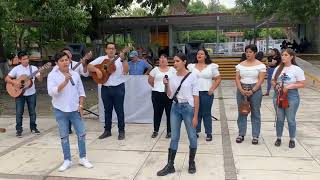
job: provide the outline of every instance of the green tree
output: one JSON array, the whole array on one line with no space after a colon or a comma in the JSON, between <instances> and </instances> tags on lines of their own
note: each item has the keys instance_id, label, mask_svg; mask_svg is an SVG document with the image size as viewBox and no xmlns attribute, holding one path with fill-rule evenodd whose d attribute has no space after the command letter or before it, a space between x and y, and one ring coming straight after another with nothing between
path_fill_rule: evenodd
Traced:
<instances>
[{"instance_id":1,"label":"green tree","mask_svg":"<svg viewBox=\"0 0 320 180\"><path fill-rule=\"evenodd\" d=\"M185 31L179 32L179 37L180 43L186 43L191 41L200 40L204 41L206 43L215 43L217 40L217 31L215 30L199 30L195 31ZM225 42L225 37L220 31L219 34L219 42Z\"/></svg>"},{"instance_id":2,"label":"green tree","mask_svg":"<svg viewBox=\"0 0 320 180\"><path fill-rule=\"evenodd\" d=\"M188 14L203 14L208 13L208 8L203 2L203 1L198 0L196 1L191 2L188 6L187 9Z\"/></svg>"},{"instance_id":3,"label":"green tree","mask_svg":"<svg viewBox=\"0 0 320 180\"><path fill-rule=\"evenodd\" d=\"M257 19L260 19L265 17L269 17L273 15L280 19L284 18L289 19L293 22L304 22L308 21L313 17L320 16L320 4L319 0L277 0L279 1L271 0L236 0L236 4L250 14L254 14Z\"/></svg>"}]
</instances>

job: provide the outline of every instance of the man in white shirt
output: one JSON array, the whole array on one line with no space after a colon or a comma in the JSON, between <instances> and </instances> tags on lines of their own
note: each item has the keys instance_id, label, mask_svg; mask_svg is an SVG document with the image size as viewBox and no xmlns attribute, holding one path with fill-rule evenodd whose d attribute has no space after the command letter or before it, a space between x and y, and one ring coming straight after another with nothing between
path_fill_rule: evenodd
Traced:
<instances>
[{"instance_id":1,"label":"man in white shirt","mask_svg":"<svg viewBox=\"0 0 320 180\"><path fill-rule=\"evenodd\" d=\"M116 71L110 75L109 79L102 85L101 90L101 97L104 105L105 121L104 131L102 135L99 136L99 139L103 139L111 136L112 116L113 106L117 114L118 124L118 130L119 134L118 136L118 140L122 140L125 139L124 105L125 87L125 75L128 73L129 67L127 60L124 56L124 52L121 52L119 57L114 63L116 67ZM98 78L102 78L102 72L97 68L94 65L102 63L106 58L111 60L115 57L116 51L116 47L114 43L107 43L105 49L106 56L99 57L93 61L88 65L88 70L97 74Z\"/></svg>"},{"instance_id":2,"label":"man in white shirt","mask_svg":"<svg viewBox=\"0 0 320 180\"><path fill-rule=\"evenodd\" d=\"M26 89L23 94L18 97L15 99L16 105L16 136L20 138L22 137L23 127L22 129L22 124L24 109L25 101L27 104L29 113L30 121L30 127L31 133L40 134L40 132L37 128L36 119L36 94L35 83L35 79L33 76L32 80L33 82L31 87ZM18 57L20 64L12 69L8 74L5 79L6 82L12 84L17 87L21 87L22 85L20 81L14 79L18 78L23 75L27 75L28 76L38 70L38 68L29 64L29 56L26 51L21 51L19 52L18 53ZM39 72L36 76L39 81L42 81L43 78Z\"/></svg>"},{"instance_id":3,"label":"man in white shirt","mask_svg":"<svg viewBox=\"0 0 320 180\"><path fill-rule=\"evenodd\" d=\"M85 76L83 77L88 77L89 75L89 71L87 69L87 65L86 60L88 59L80 59L81 63L78 67L75 67L77 68L73 70L78 73L80 75ZM78 62L72 60L72 55L71 50L67 47L63 49L62 52L65 52L67 55L70 62L69 67L69 69L73 69L78 63ZM69 120L69 134L72 134L71 122Z\"/></svg>"},{"instance_id":4,"label":"man in white shirt","mask_svg":"<svg viewBox=\"0 0 320 180\"><path fill-rule=\"evenodd\" d=\"M54 109L54 113L57 121L60 135L62 148L64 156L64 163L60 166L59 171L64 171L72 166L71 157L69 139L69 130L68 132L69 120L73 125L77 135L78 140L79 154L80 157L79 164L87 168L92 168L93 166L86 157L86 153L85 138L86 134L85 132L84 123L82 119L83 111L83 102L85 97L85 93L83 85L79 74L69 69L69 64L70 62L66 53L62 52L58 52L55 56L54 59L58 67L54 69L49 73L47 81L48 87L48 93L52 98L52 104Z\"/></svg>"}]
</instances>

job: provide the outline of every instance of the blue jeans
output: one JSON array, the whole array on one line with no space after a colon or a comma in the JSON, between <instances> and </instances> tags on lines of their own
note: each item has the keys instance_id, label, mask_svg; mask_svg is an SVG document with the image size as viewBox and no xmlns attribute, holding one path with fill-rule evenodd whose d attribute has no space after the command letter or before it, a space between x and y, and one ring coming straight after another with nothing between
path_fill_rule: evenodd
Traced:
<instances>
[{"instance_id":1,"label":"blue jeans","mask_svg":"<svg viewBox=\"0 0 320 180\"><path fill-rule=\"evenodd\" d=\"M15 97L16 105L16 130L17 132L21 132L23 131L23 127L22 126L24 110L25 102L27 103L29 113L30 121L30 129L34 129L37 128L36 119L36 94L32 94L34 95L26 96L20 96L16 98Z\"/></svg>"},{"instance_id":2,"label":"blue jeans","mask_svg":"<svg viewBox=\"0 0 320 180\"><path fill-rule=\"evenodd\" d=\"M175 150L177 150L180 137L180 135L181 123L183 119L185 125L188 136L188 137L190 144L190 148L197 148L197 142L196 129L192 127L192 122L194 114L194 108L187 103L177 103L173 102L171 109L170 119L171 129L171 135L170 149Z\"/></svg>"},{"instance_id":3,"label":"blue jeans","mask_svg":"<svg viewBox=\"0 0 320 180\"><path fill-rule=\"evenodd\" d=\"M112 123L112 114L113 108L114 108L117 115L118 123L118 130L119 132L123 132L125 131L124 112L124 106L125 88L125 84L123 83L117 86L102 86L101 91L101 96L103 101L105 113L105 131L111 131Z\"/></svg>"},{"instance_id":4,"label":"blue jeans","mask_svg":"<svg viewBox=\"0 0 320 180\"><path fill-rule=\"evenodd\" d=\"M248 98L249 102L250 100L251 112L252 134L253 137L258 138L260 134L261 124L261 116L260 111L262 99L262 92L261 88L260 88L249 97ZM244 136L246 135L247 125L247 115L243 115L239 113L239 109L238 112L238 117L237 122L240 136ZM238 108L240 108L240 104L244 101L244 97L240 92L238 89L236 95ZM253 88L255 84L244 84L242 85L248 88L251 89Z\"/></svg>"},{"instance_id":5,"label":"blue jeans","mask_svg":"<svg viewBox=\"0 0 320 180\"><path fill-rule=\"evenodd\" d=\"M70 120L76 132L78 140L78 144L79 154L80 158L86 157L86 152L85 137L86 133L85 132L84 123L78 111L70 112L64 112L60 110L55 108L54 111L55 116L57 121L60 135L62 148L64 156L64 160L71 160L71 156L69 138L69 122Z\"/></svg>"},{"instance_id":6,"label":"blue jeans","mask_svg":"<svg viewBox=\"0 0 320 180\"><path fill-rule=\"evenodd\" d=\"M271 88L271 81L273 73L275 68L269 67L267 70L267 93L269 93Z\"/></svg>"},{"instance_id":7,"label":"blue jeans","mask_svg":"<svg viewBox=\"0 0 320 180\"><path fill-rule=\"evenodd\" d=\"M199 109L198 118L197 133L200 132L201 132L201 121L203 118L203 121L205 129L205 133L208 134L212 134L212 121L211 112L214 96L214 94L210 95L208 95L208 91L199 91Z\"/></svg>"},{"instance_id":8,"label":"blue jeans","mask_svg":"<svg viewBox=\"0 0 320 180\"><path fill-rule=\"evenodd\" d=\"M276 103L277 95L277 91L275 94L273 98L274 107L277 112L276 130L276 134L278 138L282 137L283 130L285 117L287 118L289 131L289 135L291 139L295 138L296 134L296 113L298 109L300 101L300 99L299 94L297 89L292 89L288 90L288 99L289 107L285 109L281 108L280 109Z\"/></svg>"}]
</instances>

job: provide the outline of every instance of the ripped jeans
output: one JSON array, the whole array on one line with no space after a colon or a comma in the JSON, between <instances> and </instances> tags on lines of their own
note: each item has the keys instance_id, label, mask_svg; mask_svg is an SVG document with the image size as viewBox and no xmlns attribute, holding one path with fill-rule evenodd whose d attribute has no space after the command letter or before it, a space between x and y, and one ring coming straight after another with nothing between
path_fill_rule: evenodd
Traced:
<instances>
[{"instance_id":1,"label":"ripped jeans","mask_svg":"<svg viewBox=\"0 0 320 180\"><path fill-rule=\"evenodd\" d=\"M79 154L80 158L86 157L85 137L86 133L85 132L84 123L80 116L80 114L78 111L70 112L64 112L60 110L55 108L54 111L55 116L57 121L60 135L62 148L64 156L64 160L71 160L71 156L69 138L69 119L72 124L74 128L77 135L78 140L78 144Z\"/></svg>"}]
</instances>

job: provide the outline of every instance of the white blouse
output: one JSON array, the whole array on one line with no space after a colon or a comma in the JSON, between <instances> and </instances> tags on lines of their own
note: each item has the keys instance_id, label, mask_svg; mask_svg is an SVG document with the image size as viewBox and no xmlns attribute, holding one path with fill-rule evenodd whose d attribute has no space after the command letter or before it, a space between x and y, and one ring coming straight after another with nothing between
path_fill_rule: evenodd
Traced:
<instances>
[{"instance_id":1,"label":"white blouse","mask_svg":"<svg viewBox=\"0 0 320 180\"><path fill-rule=\"evenodd\" d=\"M277 82L281 82L283 78L284 82L284 85L287 85L295 83L298 81L302 81L306 79L305 78L304 72L300 67L295 65L292 65L288 67L284 67L284 68L280 74L280 75L277 80ZM272 74L272 79L274 79L275 74L279 66L274 70L273 76Z\"/></svg>"},{"instance_id":2,"label":"white blouse","mask_svg":"<svg viewBox=\"0 0 320 180\"><path fill-rule=\"evenodd\" d=\"M179 92L176 97L177 97L179 103L188 102L193 108L194 106L194 100L193 96L199 96L199 89L197 77L194 73L191 73L185 80L182 84ZM175 73L169 80L169 84L171 92L171 96L168 98L172 99L176 91L180 84L180 83L184 77L185 76L177 76Z\"/></svg>"},{"instance_id":3,"label":"white blouse","mask_svg":"<svg viewBox=\"0 0 320 180\"><path fill-rule=\"evenodd\" d=\"M199 91L209 91L212 85L212 78L219 76L220 74L218 68L220 67L216 64L213 63L208 65L204 69L200 71L200 70L196 68L196 64L189 64L188 67L189 71L195 73L198 78L199 87Z\"/></svg>"},{"instance_id":4,"label":"white blouse","mask_svg":"<svg viewBox=\"0 0 320 180\"><path fill-rule=\"evenodd\" d=\"M149 74L154 78L154 88L153 86L152 91L163 92L165 92L165 87L163 83L163 79L165 75L168 75L169 80L176 72L176 71L173 67L169 67L169 70L166 72L164 72L160 71L159 67L155 67Z\"/></svg>"},{"instance_id":5,"label":"white blouse","mask_svg":"<svg viewBox=\"0 0 320 180\"><path fill-rule=\"evenodd\" d=\"M259 77L259 73L262 72L266 72L266 68L265 64L261 64L254 66L244 66L240 64L239 63L236 67L236 71L239 72L240 72L240 82L244 84L253 84L258 82Z\"/></svg>"}]
</instances>

